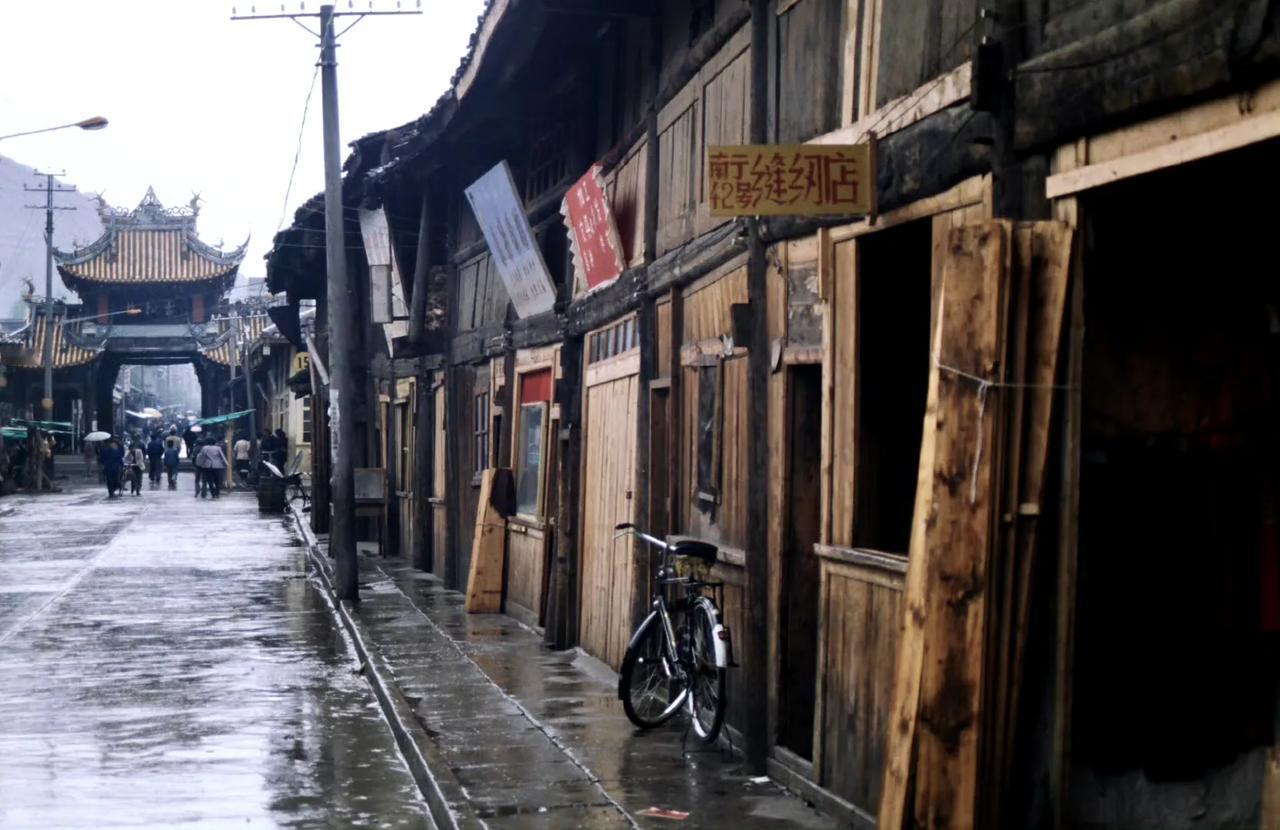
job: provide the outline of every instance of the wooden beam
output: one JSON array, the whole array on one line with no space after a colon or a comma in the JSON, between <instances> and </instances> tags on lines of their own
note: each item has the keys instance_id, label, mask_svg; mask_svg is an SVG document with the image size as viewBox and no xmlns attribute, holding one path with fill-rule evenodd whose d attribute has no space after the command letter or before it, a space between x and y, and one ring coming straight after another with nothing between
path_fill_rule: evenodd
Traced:
<instances>
[{"instance_id":1,"label":"wooden beam","mask_svg":"<svg viewBox=\"0 0 1280 830\"><path fill-rule=\"evenodd\" d=\"M1164 145L1122 157L1116 160L1084 166L1077 169L1049 176L1046 182L1046 195L1051 199L1073 194L1137 176L1177 166L1280 137L1280 111L1272 111L1197 135L1172 141Z\"/></svg>"},{"instance_id":2,"label":"wooden beam","mask_svg":"<svg viewBox=\"0 0 1280 830\"><path fill-rule=\"evenodd\" d=\"M1089 8L1089 15L1123 21L1018 65L1014 73L1017 107L1014 129L1015 148L1021 151L1052 145L1083 133L1094 125L1134 118L1134 114L1163 103L1190 98L1230 84L1275 61L1280 52L1280 35L1266 28L1267 0L1241 0L1225 13L1220 0L1175 0L1149 5L1144 13L1132 14L1124 0L1100 0Z\"/></svg>"}]
</instances>

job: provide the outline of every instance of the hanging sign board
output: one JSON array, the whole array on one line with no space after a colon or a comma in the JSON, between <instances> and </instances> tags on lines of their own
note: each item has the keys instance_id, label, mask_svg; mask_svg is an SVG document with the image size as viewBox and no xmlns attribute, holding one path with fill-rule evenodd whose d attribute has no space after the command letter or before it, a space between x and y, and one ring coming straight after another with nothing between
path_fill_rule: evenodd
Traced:
<instances>
[{"instance_id":1,"label":"hanging sign board","mask_svg":"<svg viewBox=\"0 0 1280 830\"><path fill-rule=\"evenodd\" d=\"M492 257L518 315L522 318L552 310L555 299L555 292L546 266L529 225L509 168L504 159L465 189L465 193L488 246Z\"/></svg>"},{"instance_id":2,"label":"hanging sign board","mask_svg":"<svg viewBox=\"0 0 1280 830\"><path fill-rule=\"evenodd\" d=\"M358 215L365 252L370 269L370 309L372 322L389 324L388 338L404 336L407 332L407 325L408 311L401 276L396 263L388 222L384 210L380 208L371 210L361 208Z\"/></svg>"},{"instance_id":3,"label":"hanging sign board","mask_svg":"<svg viewBox=\"0 0 1280 830\"><path fill-rule=\"evenodd\" d=\"M707 150L707 198L711 215L716 217L783 215L807 216L824 215L859 215L873 213L875 184L874 155L870 142L853 145L711 145Z\"/></svg>"},{"instance_id":4,"label":"hanging sign board","mask_svg":"<svg viewBox=\"0 0 1280 830\"><path fill-rule=\"evenodd\" d=\"M624 269L622 244L600 175L601 168L597 163L567 191L561 206L561 213L566 217L575 271L575 281L590 290L609 282L618 277Z\"/></svg>"}]
</instances>

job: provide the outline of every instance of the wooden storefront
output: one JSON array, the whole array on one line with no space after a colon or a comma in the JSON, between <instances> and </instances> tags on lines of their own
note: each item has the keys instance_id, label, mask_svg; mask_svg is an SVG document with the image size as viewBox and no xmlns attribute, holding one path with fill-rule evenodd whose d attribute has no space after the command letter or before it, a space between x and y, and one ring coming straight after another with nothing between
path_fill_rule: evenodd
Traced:
<instances>
[{"instance_id":1,"label":"wooden storefront","mask_svg":"<svg viewBox=\"0 0 1280 830\"><path fill-rule=\"evenodd\" d=\"M615 525L638 520L635 509L637 408L639 395L639 349L636 317L631 316L588 334L584 343L583 422L581 495L580 642L583 648L617 670L634 626L637 602L643 604L647 598L637 590L638 578L647 572L636 564L648 553L638 549L632 537L615 538Z\"/></svg>"},{"instance_id":2,"label":"wooden storefront","mask_svg":"<svg viewBox=\"0 0 1280 830\"><path fill-rule=\"evenodd\" d=\"M513 410L509 419L513 460L511 468L515 487L515 512L506 519L506 586L504 607L507 613L534 627L543 626L550 571L547 564L552 551L553 538L551 519L556 513L556 491L552 476L557 467L556 442L552 438L558 431L559 407L554 398L555 382L558 371L558 346L517 351L514 362ZM494 368L497 386L505 383L496 364Z\"/></svg>"}]
</instances>

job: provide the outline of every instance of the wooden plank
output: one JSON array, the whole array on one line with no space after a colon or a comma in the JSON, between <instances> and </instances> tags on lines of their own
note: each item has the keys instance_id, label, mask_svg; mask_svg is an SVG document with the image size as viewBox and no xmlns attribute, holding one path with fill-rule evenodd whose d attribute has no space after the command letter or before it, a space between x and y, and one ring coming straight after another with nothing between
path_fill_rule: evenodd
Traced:
<instances>
[{"instance_id":1,"label":"wooden plank","mask_svg":"<svg viewBox=\"0 0 1280 830\"><path fill-rule=\"evenodd\" d=\"M1002 744L996 749L1003 756L996 781L1006 781L1013 756L1030 614L1031 583L1035 569L1038 523L1044 491L1052 418L1056 403L1064 398L1061 390L1052 388L1057 379L1064 313L1070 274L1074 230L1064 223L1039 222L1030 224L1022 238L1031 244L1023 267L1030 269L1030 337L1028 344L1025 439L1017 505L1012 505L1016 519L1010 584L1012 637L1008 685Z\"/></svg>"},{"instance_id":2,"label":"wooden plank","mask_svg":"<svg viewBox=\"0 0 1280 830\"><path fill-rule=\"evenodd\" d=\"M889 829L905 827L910 791L922 663L924 659L924 623L926 580L925 544L932 508L932 486L936 451L939 386L939 371L934 361L930 368L908 558L908 566L903 604L904 609L902 635L895 665L882 793L878 809L877 827ZM931 355L939 354L941 325L935 325ZM940 291L946 287L940 280Z\"/></svg>"},{"instance_id":3,"label":"wooden plank","mask_svg":"<svg viewBox=\"0 0 1280 830\"><path fill-rule=\"evenodd\" d=\"M830 544L852 547L855 505L854 484L857 475L858 347L857 322L860 274L857 241L851 240L837 245L835 255L836 272L832 287L834 308L833 333L833 396L831 418L831 510Z\"/></svg>"},{"instance_id":4,"label":"wooden plank","mask_svg":"<svg viewBox=\"0 0 1280 830\"><path fill-rule=\"evenodd\" d=\"M487 468L482 473L479 499L468 579L465 608L468 613L500 613L502 606L502 587L504 560L505 521L491 503L492 489L496 468Z\"/></svg>"},{"instance_id":5,"label":"wooden plank","mask_svg":"<svg viewBox=\"0 0 1280 830\"><path fill-rule=\"evenodd\" d=\"M971 177L942 192L877 215L873 225L866 219L829 229L832 238L836 243L868 233L881 231L891 227L971 206L982 205L991 188L991 177L987 175Z\"/></svg>"},{"instance_id":6,"label":"wooden plank","mask_svg":"<svg viewBox=\"0 0 1280 830\"><path fill-rule=\"evenodd\" d=\"M934 114L969 98L972 84L972 62L964 63L925 83L909 93L895 98L852 123L812 139L811 144L850 144L866 140L872 128L878 137L882 138L905 129ZM877 0L864 0L872 4Z\"/></svg>"},{"instance_id":7,"label":"wooden plank","mask_svg":"<svg viewBox=\"0 0 1280 830\"><path fill-rule=\"evenodd\" d=\"M1260 830L1280 830L1280 747L1274 747L1267 748L1263 778Z\"/></svg>"},{"instance_id":8,"label":"wooden plank","mask_svg":"<svg viewBox=\"0 0 1280 830\"><path fill-rule=\"evenodd\" d=\"M931 521L925 540L924 626L916 736L914 822L923 826L974 827L977 808L983 683L983 646L988 598L986 592L994 507L992 445L997 435L997 405L987 405L973 380L948 370L939 376ZM993 223L953 230L945 274L938 364L981 378L994 378L1001 356L1001 325L1008 240L1005 226Z\"/></svg>"},{"instance_id":9,"label":"wooden plank","mask_svg":"<svg viewBox=\"0 0 1280 830\"><path fill-rule=\"evenodd\" d=\"M1280 111L1266 113L1198 135L1169 142L1165 145L1136 153L1111 161L1084 166L1078 169L1053 175L1046 180L1046 195L1052 199L1099 187L1129 178L1181 165L1269 140L1280 136Z\"/></svg>"},{"instance_id":10,"label":"wooden plank","mask_svg":"<svg viewBox=\"0 0 1280 830\"><path fill-rule=\"evenodd\" d=\"M1014 385L1005 391L1001 402L1007 409L1005 428L999 438L1004 447L998 462L1003 475L995 505L999 528L989 567L989 588L993 599L988 608L987 678L985 722L982 727L990 737L988 744L992 751L982 753L983 768L981 775L986 792L983 800L992 805L997 803L1005 742L1005 729L1012 726L1004 717L1010 697L1011 644L1013 637L1014 598L1011 588L1014 580L1016 534L1013 527L1020 485L1023 432L1023 414L1027 392L1024 386L1027 376L1027 334L1030 323L1033 237L1031 228L1021 224L1014 231L1010 247L1014 266L1011 278L1012 294L1009 333L1009 368L1006 379Z\"/></svg>"}]
</instances>

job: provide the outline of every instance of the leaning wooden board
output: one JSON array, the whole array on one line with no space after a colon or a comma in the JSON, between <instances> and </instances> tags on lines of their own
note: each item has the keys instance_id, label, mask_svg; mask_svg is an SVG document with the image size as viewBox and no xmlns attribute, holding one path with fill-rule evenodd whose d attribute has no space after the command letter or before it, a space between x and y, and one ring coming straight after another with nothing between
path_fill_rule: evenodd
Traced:
<instances>
[{"instance_id":1,"label":"leaning wooden board","mask_svg":"<svg viewBox=\"0 0 1280 830\"><path fill-rule=\"evenodd\" d=\"M476 516L475 534L468 578L465 610L469 613L499 613L502 609L502 588L504 561L505 520L492 503L492 493L496 467L483 470Z\"/></svg>"}]
</instances>

